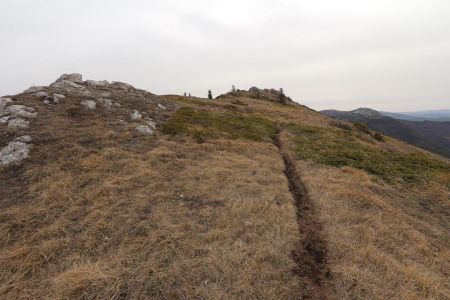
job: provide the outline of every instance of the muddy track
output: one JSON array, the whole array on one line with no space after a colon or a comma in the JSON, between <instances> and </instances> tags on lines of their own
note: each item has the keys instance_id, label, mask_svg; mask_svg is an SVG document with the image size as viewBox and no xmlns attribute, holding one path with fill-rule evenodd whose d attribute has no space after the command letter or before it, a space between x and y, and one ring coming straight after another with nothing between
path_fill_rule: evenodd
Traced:
<instances>
[{"instance_id":1,"label":"muddy track","mask_svg":"<svg viewBox=\"0 0 450 300\"><path fill-rule=\"evenodd\" d=\"M299 298L306 299L327 299L331 297L331 291L329 283L331 276L327 262L327 250L325 241L322 232L322 227L317 216L314 205L308 195L307 190L300 177L296 169L295 161L291 156L289 152L283 145L281 137L282 132L280 131L273 137L273 143L277 147L284 162L285 168L284 172L288 181L290 191L295 201L297 212L297 219L300 235L300 239L292 253L293 259L297 265L293 272L300 277L303 291Z\"/></svg>"}]
</instances>

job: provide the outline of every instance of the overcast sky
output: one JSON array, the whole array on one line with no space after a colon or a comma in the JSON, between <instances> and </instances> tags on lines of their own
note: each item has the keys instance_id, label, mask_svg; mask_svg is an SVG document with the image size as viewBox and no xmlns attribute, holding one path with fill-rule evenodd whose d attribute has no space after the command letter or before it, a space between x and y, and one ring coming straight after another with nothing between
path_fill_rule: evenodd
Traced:
<instances>
[{"instance_id":1,"label":"overcast sky","mask_svg":"<svg viewBox=\"0 0 450 300\"><path fill-rule=\"evenodd\" d=\"M126 1L104 0L0 0L0 95L15 94L32 85L47 85L63 73L80 72L85 78L124 81L157 94L190 92L204 98L210 88L215 96L229 90L233 84L238 88L247 89L252 86L283 88L292 99L316 109L334 108L341 109L352 109L363 106L381 110L404 111L450 108L450 0L179 0L130 0Z\"/></svg>"}]
</instances>

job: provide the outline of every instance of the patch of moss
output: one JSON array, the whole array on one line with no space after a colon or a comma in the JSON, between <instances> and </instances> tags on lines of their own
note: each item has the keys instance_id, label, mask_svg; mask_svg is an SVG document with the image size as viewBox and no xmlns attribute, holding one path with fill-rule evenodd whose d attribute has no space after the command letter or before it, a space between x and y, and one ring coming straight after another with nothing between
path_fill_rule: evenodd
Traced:
<instances>
[{"instance_id":1,"label":"patch of moss","mask_svg":"<svg viewBox=\"0 0 450 300\"><path fill-rule=\"evenodd\" d=\"M270 142L272 137L276 131L276 125L271 121L267 119L255 116L245 115L235 112L214 112L186 107L182 107L174 115L163 127L163 132L170 135L185 134L192 136L200 141L204 141L205 139L222 137L234 139L243 139L255 141L263 141Z\"/></svg>"},{"instance_id":2,"label":"patch of moss","mask_svg":"<svg viewBox=\"0 0 450 300\"><path fill-rule=\"evenodd\" d=\"M356 135L351 132L340 130L333 128L328 128L305 126L301 126L294 124L290 124L285 126L294 136L294 150L298 159L310 160L316 163L330 165L338 167L348 166L361 169L386 181L391 183L397 181L401 181L409 183L414 183L425 182L431 179L439 177L442 174L450 174L450 164L431 157L419 152L411 153L389 152L361 143Z\"/></svg>"}]
</instances>

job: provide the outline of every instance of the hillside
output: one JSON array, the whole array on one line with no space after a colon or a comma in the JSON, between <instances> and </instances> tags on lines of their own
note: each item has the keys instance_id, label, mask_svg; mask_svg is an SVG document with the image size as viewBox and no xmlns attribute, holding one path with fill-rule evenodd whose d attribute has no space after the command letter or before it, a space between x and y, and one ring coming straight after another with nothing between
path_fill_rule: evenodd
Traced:
<instances>
[{"instance_id":1,"label":"hillside","mask_svg":"<svg viewBox=\"0 0 450 300\"><path fill-rule=\"evenodd\" d=\"M366 298L421 299L450 299L450 239L450 161L391 138L380 141L371 133L329 118L279 95L277 91L254 88L222 95L214 100L172 95L158 96L121 82L83 81L81 74L64 75L50 86L29 88L23 93L2 98L0 104L0 203L0 299L343 299Z\"/></svg>"},{"instance_id":2,"label":"hillside","mask_svg":"<svg viewBox=\"0 0 450 300\"><path fill-rule=\"evenodd\" d=\"M385 113L381 113L374 110L363 108L351 111L325 110L320 113L335 118L351 122L361 122L367 124L370 129L374 130L416 146L450 158L450 122L441 121L411 121L396 119L393 117L384 116Z\"/></svg>"}]
</instances>

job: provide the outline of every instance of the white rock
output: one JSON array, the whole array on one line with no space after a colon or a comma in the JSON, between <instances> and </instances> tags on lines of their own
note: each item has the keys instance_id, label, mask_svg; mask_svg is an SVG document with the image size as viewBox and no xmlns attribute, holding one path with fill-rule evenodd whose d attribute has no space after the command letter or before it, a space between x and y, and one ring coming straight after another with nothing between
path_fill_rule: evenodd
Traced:
<instances>
[{"instance_id":1,"label":"white rock","mask_svg":"<svg viewBox=\"0 0 450 300\"><path fill-rule=\"evenodd\" d=\"M105 80L102 81L88 80L86 82L88 86L93 87L103 87L109 85L109 82Z\"/></svg>"},{"instance_id":2,"label":"white rock","mask_svg":"<svg viewBox=\"0 0 450 300\"><path fill-rule=\"evenodd\" d=\"M48 105L49 103L50 105L50 101L48 100L43 100L43 103Z\"/></svg>"},{"instance_id":3,"label":"white rock","mask_svg":"<svg viewBox=\"0 0 450 300\"><path fill-rule=\"evenodd\" d=\"M28 157L30 148L31 148L31 145L20 141L15 141L11 142L0 150L0 165L8 165L12 163L18 162Z\"/></svg>"},{"instance_id":4,"label":"white rock","mask_svg":"<svg viewBox=\"0 0 450 300\"><path fill-rule=\"evenodd\" d=\"M5 109L5 112L9 113L12 116L23 117L28 118L32 118L36 117L37 113L36 113L34 108L23 105L11 105Z\"/></svg>"},{"instance_id":5,"label":"white rock","mask_svg":"<svg viewBox=\"0 0 450 300\"><path fill-rule=\"evenodd\" d=\"M60 101L65 99L66 98L65 95L59 94L53 94L53 100L55 103L59 103Z\"/></svg>"},{"instance_id":6,"label":"white rock","mask_svg":"<svg viewBox=\"0 0 450 300\"><path fill-rule=\"evenodd\" d=\"M132 114L131 115L131 119L134 120L138 120L142 119L142 115L138 110L134 110Z\"/></svg>"},{"instance_id":7,"label":"white rock","mask_svg":"<svg viewBox=\"0 0 450 300\"><path fill-rule=\"evenodd\" d=\"M135 129L140 133L145 135L149 135L153 134L153 130L148 126L142 125L139 126Z\"/></svg>"},{"instance_id":8,"label":"white rock","mask_svg":"<svg viewBox=\"0 0 450 300\"><path fill-rule=\"evenodd\" d=\"M40 98L47 98L49 96L47 92L43 91L39 91L41 92L34 93L32 96Z\"/></svg>"},{"instance_id":9,"label":"white rock","mask_svg":"<svg viewBox=\"0 0 450 300\"><path fill-rule=\"evenodd\" d=\"M97 100L105 107L109 109L110 107L111 109L113 105L113 101L110 99L101 98Z\"/></svg>"},{"instance_id":10,"label":"white rock","mask_svg":"<svg viewBox=\"0 0 450 300\"><path fill-rule=\"evenodd\" d=\"M64 81L69 81L75 83L81 83L83 82L82 77L82 75L77 73L73 73L71 74L65 74L61 75L57 81L55 82Z\"/></svg>"},{"instance_id":11,"label":"white rock","mask_svg":"<svg viewBox=\"0 0 450 300\"><path fill-rule=\"evenodd\" d=\"M31 136L27 135L23 136L22 136L15 139L15 141L24 142L24 143L27 142L31 142L32 140Z\"/></svg>"},{"instance_id":12,"label":"white rock","mask_svg":"<svg viewBox=\"0 0 450 300\"><path fill-rule=\"evenodd\" d=\"M13 102L13 100L9 98L0 98L0 111L1 111L5 108L7 104Z\"/></svg>"},{"instance_id":13,"label":"white rock","mask_svg":"<svg viewBox=\"0 0 450 300\"><path fill-rule=\"evenodd\" d=\"M57 88L65 89L65 90L69 91L77 89L80 90L85 89L86 88L78 84L68 80L60 80L62 81L57 81L51 84L50 87Z\"/></svg>"},{"instance_id":14,"label":"white rock","mask_svg":"<svg viewBox=\"0 0 450 300\"><path fill-rule=\"evenodd\" d=\"M163 109L161 110L166 110L167 108L161 104L158 103L158 108Z\"/></svg>"},{"instance_id":15,"label":"white rock","mask_svg":"<svg viewBox=\"0 0 450 300\"><path fill-rule=\"evenodd\" d=\"M22 92L24 93L34 93L42 91L46 89L46 87L44 86L33 86L29 88L26 90Z\"/></svg>"},{"instance_id":16,"label":"white rock","mask_svg":"<svg viewBox=\"0 0 450 300\"><path fill-rule=\"evenodd\" d=\"M6 124L8 121L10 117L8 116L0 118L0 124Z\"/></svg>"},{"instance_id":17,"label":"white rock","mask_svg":"<svg viewBox=\"0 0 450 300\"><path fill-rule=\"evenodd\" d=\"M132 91L130 90L135 90L135 88L131 85L126 83L113 81L111 84L127 92Z\"/></svg>"},{"instance_id":18,"label":"white rock","mask_svg":"<svg viewBox=\"0 0 450 300\"><path fill-rule=\"evenodd\" d=\"M8 121L8 128L28 128L29 126L29 121L25 120L21 118L15 118L17 119L12 119Z\"/></svg>"},{"instance_id":19,"label":"white rock","mask_svg":"<svg viewBox=\"0 0 450 300\"><path fill-rule=\"evenodd\" d=\"M94 101L90 100L85 100L81 102L81 105L85 108L89 110L95 110L96 108L96 103Z\"/></svg>"},{"instance_id":20,"label":"white rock","mask_svg":"<svg viewBox=\"0 0 450 300\"><path fill-rule=\"evenodd\" d=\"M156 124L153 120L149 119L146 120L147 123L151 128L156 129Z\"/></svg>"}]
</instances>

